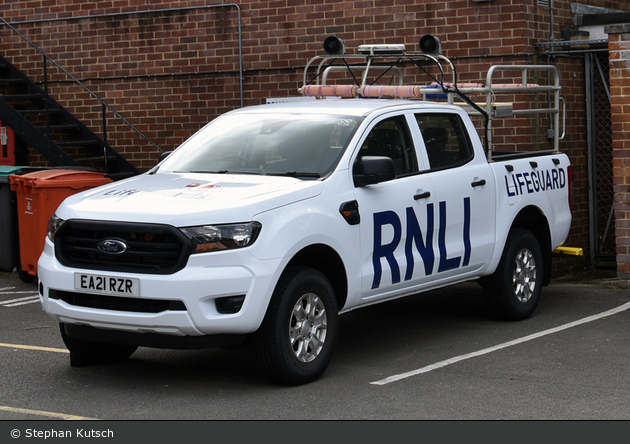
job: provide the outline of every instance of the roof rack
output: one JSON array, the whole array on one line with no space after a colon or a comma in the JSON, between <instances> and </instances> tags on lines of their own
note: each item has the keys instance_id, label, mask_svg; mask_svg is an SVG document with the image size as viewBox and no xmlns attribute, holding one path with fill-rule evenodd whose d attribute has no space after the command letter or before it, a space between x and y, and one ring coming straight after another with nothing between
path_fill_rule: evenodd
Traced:
<instances>
[{"instance_id":1,"label":"roof rack","mask_svg":"<svg viewBox=\"0 0 630 444\"><path fill-rule=\"evenodd\" d=\"M554 152L559 152L559 140L564 137L565 117L563 108L562 136L559 135L561 106L565 104L560 95L561 88L557 68L552 65L494 65L488 70L485 83L458 83L456 68L452 61L441 53L441 41L436 37L426 34L420 41L421 53L407 53L405 45L360 45L358 54L347 54L344 41L334 36L329 36L323 44L327 55L312 57L304 68L303 86L297 91L304 96L322 99L334 97L339 98L393 98L415 100L439 100L464 107L469 114L484 117L486 122L486 148L488 159L492 160L492 119L529 114L549 114L553 120ZM524 93L546 93L548 98L539 102L548 105L529 109L514 109L513 103L496 101L498 95ZM398 65L410 63L419 68L431 80L423 85L409 85L404 83L403 72ZM330 84L330 74L341 71L348 73L352 79L352 83ZM498 83L497 74L506 71L519 74L520 83ZM544 85L529 82L532 71L547 75L548 83ZM389 73L394 74L398 80L398 85L375 83ZM471 99L471 95L482 95L486 101L476 102ZM431 66L437 68L438 75L433 75L427 69ZM376 80L369 84L370 75L376 76Z\"/></svg>"}]
</instances>

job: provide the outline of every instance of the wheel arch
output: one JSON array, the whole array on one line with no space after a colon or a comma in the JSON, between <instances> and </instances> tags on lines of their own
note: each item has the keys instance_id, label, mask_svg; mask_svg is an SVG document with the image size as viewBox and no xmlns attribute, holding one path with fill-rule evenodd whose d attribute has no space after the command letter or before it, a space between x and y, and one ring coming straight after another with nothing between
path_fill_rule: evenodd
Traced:
<instances>
[{"instance_id":1,"label":"wheel arch","mask_svg":"<svg viewBox=\"0 0 630 444\"><path fill-rule=\"evenodd\" d=\"M334 249L327 245L321 244L314 244L306 247L296 253L286 266L283 275L290 268L296 266L304 266L313 268L324 274L331 284L334 290L338 309L341 310L344 306L346 302L348 291L348 280L345 266L340 256Z\"/></svg>"},{"instance_id":2,"label":"wheel arch","mask_svg":"<svg viewBox=\"0 0 630 444\"><path fill-rule=\"evenodd\" d=\"M516 228L522 228L530 231L538 240L540 244L543 256L543 286L549 285L551 278L552 262L551 239L551 234L548 220L542 211L537 207L533 206L529 206L522 209L513 221L510 231Z\"/></svg>"}]
</instances>

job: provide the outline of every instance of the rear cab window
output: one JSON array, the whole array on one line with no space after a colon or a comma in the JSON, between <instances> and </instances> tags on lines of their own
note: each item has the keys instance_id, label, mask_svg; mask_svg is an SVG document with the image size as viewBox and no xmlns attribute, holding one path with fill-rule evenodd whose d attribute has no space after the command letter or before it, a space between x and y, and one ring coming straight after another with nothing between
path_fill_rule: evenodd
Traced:
<instances>
[{"instance_id":1,"label":"rear cab window","mask_svg":"<svg viewBox=\"0 0 630 444\"><path fill-rule=\"evenodd\" d=\"M474 156L472 145L462 119L459 115L452 113L416 113L415 118L421 132L425 146L431 170L450 168L461 166L469 162Z\"/></svg>"}]
</instances>

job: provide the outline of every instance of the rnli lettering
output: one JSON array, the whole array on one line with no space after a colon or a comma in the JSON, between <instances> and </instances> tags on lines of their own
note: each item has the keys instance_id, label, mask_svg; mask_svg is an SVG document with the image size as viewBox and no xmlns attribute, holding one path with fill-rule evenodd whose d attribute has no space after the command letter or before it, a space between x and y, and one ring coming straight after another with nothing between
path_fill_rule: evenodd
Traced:
<instances>
[{"instance_id":1,"label":"rnli lettering","mask_svg":"<svg viewBox=\"0 0 630 444\"><path fill-rule=\"evenodd\" d=\"M504 176L506 190L509 197L525 194L529 194L558 189L564 188L567 184L566 179L566 173L564 169L558 169L544 170L518 173L514 173L509 176Z\"/></svg>"},{"instance_id":2,"label":"rnli lettering","mask_svg":"<svg viewBox=\"0 0 630 444\"><path fill-rule=\"evenodd\" d=\"M399 265L394 253L401 241L403 231L401 219L394 211L389 210L373 214L374 226L374 246L372 259L374 276L371 289L380 287L382 275L382 266L381 259L385 259L389 265L393 284L401 282L401 274ZM414 246L422 259L425 275L431 275L434 269L435 257L435 252L433 244L434 223L434 205L430 202L427 206L427 217L424 234L413 207L406 208L405 257L406 262L405 281L411 280L414 270L415 263L413 251ZM438 248L439 252L438 273L469 265L471 253L470 227L471 221L470 197L463 198L464 216L462 239L464 247L464 256L448 257L446 242L447 212L447 202L439 202L438 227ZM387 225L393 229L393 235L390 242L383 244L383 229Z\"/></svg>"}]
</instances>

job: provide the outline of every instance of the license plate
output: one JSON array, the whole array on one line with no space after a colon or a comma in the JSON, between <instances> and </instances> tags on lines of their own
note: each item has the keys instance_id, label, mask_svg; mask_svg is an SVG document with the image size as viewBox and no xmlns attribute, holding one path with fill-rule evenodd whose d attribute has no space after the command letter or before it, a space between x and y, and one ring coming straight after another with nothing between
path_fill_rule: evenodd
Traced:
<instances>
[{"instance_id":1,"label":"license plate","mask_svg":"<svg viewBox=\"0 0 630 444\"><path fill-rule=\"evenodd\" d=\"M87 292L112 295L125 296L140 296L140 282L138 278L124 278L120 277L90 274L75 273L75 289Z\"/></svg>"}]
</instances>

